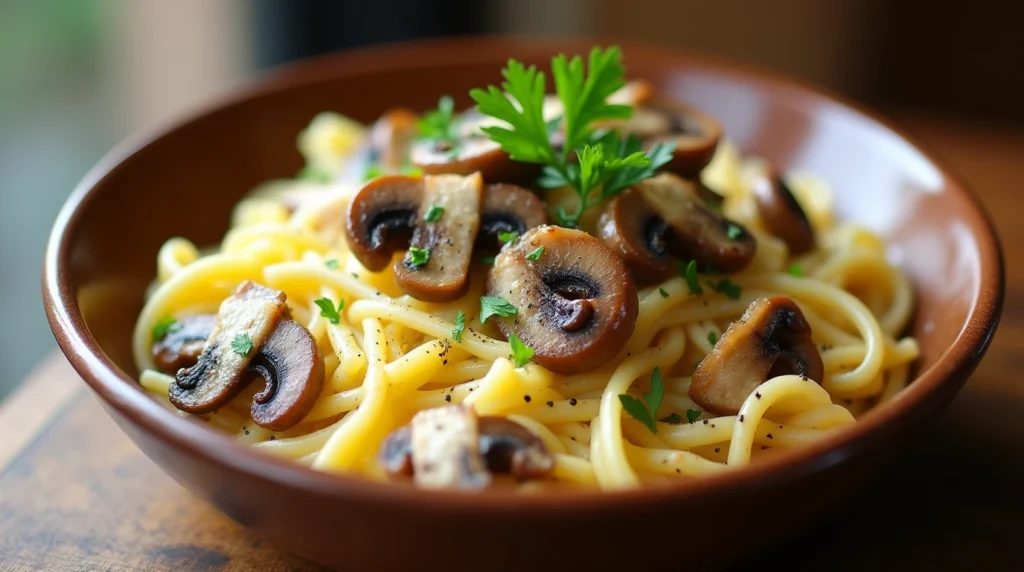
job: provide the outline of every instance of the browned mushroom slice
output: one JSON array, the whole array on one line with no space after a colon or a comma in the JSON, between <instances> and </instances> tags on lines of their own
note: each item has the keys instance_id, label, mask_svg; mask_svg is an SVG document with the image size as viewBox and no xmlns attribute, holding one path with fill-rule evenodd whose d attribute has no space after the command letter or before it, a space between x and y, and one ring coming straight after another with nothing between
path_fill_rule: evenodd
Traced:
<instances>
[{"instance_id":1,"label":"browned mushroom slice","mask_svg":"<svg viewBox=\"0 0 1024 572\"><path fill-rule=\"evenodd\" d=\"M302 421L312 408L322 391L325 373L324 364L318 344L310 332L295 321L283 320L277 326L249 365L249 371L267 381L265 389L255 395L251 408L252 419L260 426L275 431L282 431L290 428Z\"/></svg>"},{"instance_id":2,"label":"browned mushroom slice","mask_svg":"<svg viewBox=\"0 0 1024 572\"><path fill-rule=\"evenodd\" d=\"M820 383L824 372L823 364L819 353L811 338L811 329L797 305L789 298L780 296L755 300L748 308L741 319L731 324L715 345L711 353L702 360L693 375L689 395L693 400L707 410L720 414L736 414L747 397L762 383L773 377L786 374L801 375Z\"/></svg>"},{"instance_id":3,"label":"browned mushroom slice","mask_svg":"<svg viewBox=\"0 0 1024 572\"><path fill-rule=\"evenodd\" d=\"M779 173L775 169L771 169L755 179L752 186L763 223L768 231L784 241L792 254L802 254L814 248L815 242L813 229L808 218Z\"/></svg>"},{"instance_id":4,"label":"browned mushroom slice","mask_svg":"<svg viewBox=\"0 0 1024 572\"><path fill-rule=\"evenodd\" d=\"M217 322L196 364L190 368L179 370L169 389L169 400L181 410L197 414L208 413L226 404L252 380L247 372L251 362L288 310L283 293L246 280L220 306Z\"/></svg>"},{"instance_id":5,"label":"browned mushroom slice","mask_svg":"<svg viewBox=\"0 0 1024 572\"><path fill-rule=\"evenodd\" d=\"M412 462L415 484L420 487L436 489L441 488L477 489L487 487L491 480L479 450L478 419L472 409L462 405L420 410L411 421L411 442Z\"/></svg>"},{"instance_id":6,"label":"browned mushroom slice","mask_svg":"<svg viewBox=\"0 0 1024 572\"><path fill-rule=\"evenodd\" d=\"M393 253L408 246L422 201L424 182L419 178L396 175L390 175L377 178L369 182L354 196L349 204L345 228L347 242L353 254L370 271L377 272L383 269L391 260Z\"/></svg>"},{"instance_id":7,"label":"browned mushroom slice","mask_svg":"<svg viewBox=\"0 0 1024 572\"><path fill-rule=\"evenodd\" d=\"M548 219L544 204L535 194L526 189L515 185L502 183L490 185L486 188L483 206L480 218L480 227L477 237L477 244L484 249L500 247L499 233L514 233L521 235L530 229L547 223Z\"/></svg>"},{"instance_id":8,"label":"browned mushroom slice","mask_svg":"<svg viewBox=\"0 0 1024 572\"><path fill-rule=\"evenodd\" d=\"M154 362L158 369L165 372L174 373L183 368L192 366L196 364L210 335L217 323L217 316L212 314L203 314L184 317L176 322L176 328L154 344L152 350Z\"/></svg>"},{"instance_id":9,"label":"browned mushroom slice","mask_svg":"<svg viewBox=\"0 0 1024 572\"><path fill-rule=\"evenodd\" d=\"M714 192L702 188L700 183L666 173L644 181L634 188L623 192L607 204L598 225L602 240L623 259L632 270L638 282L649 283L662 280L672 273L671 258L696 261L703 268L712 267L723 272L736 272L747 266L756 254L756 240L743 226L725 218L705 203L700 197Z\"/></svg>"},{"instance_id":10,"label":"browned mushroom slice","mask_svg":"<svg viewBox=\"0 0 1024 572\"><path fill-rule=\"evenodd\" d=\"M509 474L519 481L539 479L549 476L554 468L554 459L539 438L521 425L507 419L498 417L482 417L478 419L479 451L490 474ZM412 426L404 426L391 433L381 446L378 458L386 473L393 476L407 476L414 475L412 439Z\"/></svg>"},{"instance_id":11,"label":"browned mushroom slice","mask_svg":"<svg viewBox=\"0 0 1024 572\"><path fill-rule=\"evenodd\" d=\"M498 326L506 336L514 333L528 346L535 350L534 361L556 372L568 374L591 370L612 359L623 346L633 331L638 311L638 300L633 280L621 258L595 238L582 231L552 226L541 226L528 231L515 243L503 248L489 274L488 285L490 294L504 298L520 310L516 318L499 319ZM541 247L544 251L535 261L526 256Z\"/></svg>"},{"instance_id":12,"label":"browned mushroom slice","mask_svg":"<svg viewBox=\"0 0 1024 572\"><path fill-rule=\"evenodd\" d=\"M649 148L660 142L670 142L675 144L673 159L664 168L669 171L688 178L695 177L711 162L722 134L722 127L714 118L692 107L680 104L667 102L661 102L637 108L623 128L624 133L635 135L643 140L645 148Z\"/></svg>"},{"instance_id":13,"label":"browned mushroom slice","mask_svg":"<svg viewBox=\"0 0 1024 572\"><path fill-rule=\"evenodd\" d=\"M468 275L473 247L480 224L483 182L478 172L469 176L449 175L425 176L423 198L409 250L404 260L396 263L394 269L396 281L402 290L418 300L438 302L454 300L463 294L468 287ZM426 221L427 214L436 207L443 209L440 219L430 222Z\"/></svg>"},{"instance_id":14,"label":"browned mushroom slice","mask_svg":"<svg viewBox=\"0 0 1024 572\"><path fill-rule=\"evenodd\" d=\"M485 180L491 182L508 182L526 184L532 184L539 174L539 165L512 161L499 145L485 136L474 136L462 139L453 146L451 143L433 140L424 140L414 143L411 152L411 163L425 174L450 174L467 175L479 171Z\"/></svg>"}]
</instances>

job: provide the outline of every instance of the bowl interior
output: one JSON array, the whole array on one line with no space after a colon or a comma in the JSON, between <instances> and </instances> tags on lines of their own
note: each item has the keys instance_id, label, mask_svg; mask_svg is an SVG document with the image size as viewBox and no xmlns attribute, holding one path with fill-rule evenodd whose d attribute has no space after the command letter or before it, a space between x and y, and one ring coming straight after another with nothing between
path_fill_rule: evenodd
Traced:
<instances>
[{"instance_id":1,"label":"bowl interior","mask_svg":"<svg viewBox=\"0 0 1024 572\"><path fill-rule=\"evenodd\" d=\"M206 113L113 154L84 181L59 221L49 256L47 286L51 299L64 308L50 312L57 332L75 330L79 311L87 329L79 333L87 346L94 340L105 356L85 357L92 367L111 365L124 373L122 391L139 392L130 346L131 333L148 285L156 273L156 251L171 236L184 236L199 245L216 244L225 232L233 205L249 190L265 180L294 175L303 164L296 148L296 136L319 111L334 110L368 123L390 107L405 106L418 111L433 107L441 94L452 94L458 106L469 106L468 89L501 81L499 71L510 55L543 66L557 50L578 53L590 44L501 40L461 40L343 54L289 68ZM907 390L924 400L955 371L966 372L983 350L995 325L1001 294L1001 262L987 222L967 192L913 144L868 114L816 91L734 65L723 65L643 46L624 46L630 76L652 81L664 96L692 104L717 117L743 153L765 157L783 168L805 170L827 179L834 191L838 217L869 225L889 241L891 257L913 280L918 297L911 333L919 339L923 353L916 369L928 380ZM74 343L71 352L86 352Z\"/></svg>"}]
</instances>

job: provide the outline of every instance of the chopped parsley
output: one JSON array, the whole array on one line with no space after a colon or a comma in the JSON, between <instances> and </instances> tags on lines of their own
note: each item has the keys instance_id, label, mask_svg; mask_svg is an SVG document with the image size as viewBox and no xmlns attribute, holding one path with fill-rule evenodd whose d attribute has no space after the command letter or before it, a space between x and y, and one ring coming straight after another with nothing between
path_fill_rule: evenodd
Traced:
<instances>
[{"instance_id":1,"label":"chopped parsley","mask_svg":"<svg viewBox=\"0 0 1024 572\"><path fill-rule=\"evenodd\" d=\"M329 170L325 168L307 164L301 169L297 175L297 179L307 180L322 183L328 183L332 181L333 175Z\"/></svg>"},{"instance_id":2,"label":"chopped parsley","mask_svg":"<svg viewBox=\"0 0 1024 572\"><path fill-rule=\"evenodd\" d=\"M674 425L678 425L683 423L683 418L677 413L673 413L659 420L661 422Z\"/></svg>"},{"instance_id":3,"label":"chopped parsley","mask_svg":"<svg viewBox=\"0 0 1024 572\"><path fill-rule=\"evenodd\" d=\"M253 341L247 332L236 335L230 343L232 351L244 357L248 355L253 350Z\"/></svg>"},{"instance_id":4,"label":"chopped parsley","mask_svg":"<svg viewBox=\"0 0 1024 572\"><path fill-rule=\"evenodd\" d=\"M511 334L508 339L512 352L511 358L514 362L516 367L520 368L526 365L531 360L535 353L534 349L526 346L515 334Z\"/></svg>"},{"instance_id":5,"label":"chopped parsley","mask_svg":"<svg viewBox=\"0 0 1024 572\"><path fill-rule=\"evenodd\" d=\"M485 265L492 266L494 265L495 261L495 257L493 256L487 256L489 257L484 257L480 259L480 262Z\"/></svg>"},{"instance_id":6,"label":"chopped parsley","mask_svg":"<svg viewBox=\"0 0 1024 572\"><path fill-rule=\"evenodd\" d=\"M620 394L619 399L625 411L635 419L644 424L652 433L656 434L658 430L656 420L656 415L664 394L664 386L660 370L657 366L652 373L650 385L650 392L643 395L643 401L627 394Z\"/></svg>"},{"instance_id":7,"label":"chopped parsley","mask_svg":"<svg viewBox=\"0 0 1024 572\"><path fill-rule=\"evenodd\" d=\"M174 317L168 315L158 320L154 325L152 329L152 339L154 343L162 340L168 335L177 332L183 327Z\"/></svg>"},{"instance_id":8,"label":"chopped parsley","mask_svg":"<svg viewBox=\"0 0 1024 572\"><path fill-rule=\"evenodd\" d=\"M454 323L455 325L452 331L452 337L455 342L461 343L464 330L465 330L465 313L461 310L459 310L456 316Z\"/></svg>"},{"instance_id":9,"label":"chopped parsley","mask_svg":"<svg viewBox=\"0 0 1024 572\"><path fill-rule=\"evenodd\" d=\"M703 295L703 289L699 283L697 268L697 264L695 260L690 260L687 264L680 263L679 266L680 275L684 277L685 279L691 295Z\"/></svg>"},{"instance_id":10,"label":"chopped parsley","mask_svg":"<svg viewBox=\"0 0 1024 572\"><path fill-rule=\"evenodd\" d=\"M506 300L500 297L494 296L484 296L480 298L481 308L480 319L481 323L486 322L491 316L496 315L500 317L511 317L518 314L518 309Z\"/></svg>"},{"instance_id":11,"label":"chopped parsley","mask_svg":"<svg viewBox=\"0 0 1024 572\"><path fill-rule=\"evenodd\" d=\"M432 205L428 210L424 217L424 221L429 222L435 222L439 220L444 213L445 210L444 207L437 205Z\"/></svg>"},{"instance_id":12,"label":"chopped parsley","mask_svg":"<svg viewBox=\"0 0 1024 572\"><path fill-rule=\"evenodd\" d=\"M686 417L688 422L692 424L700 418L702 414L702 411L693 409L688 409L686 412Z\"/></svg>"},{"instance_id":13,"label":"chopped parsley","mask_svg":"<svg viewBox=\"0 0 1024 572\"><path fill-rule=\"evenodd\" d=\"M417 123L420 137L448 144L454 150L458 140L453 128L454 120L454 102L450 96L446 95L440 98L436 109L428 111Z\"/></svg>"},{"instance_id":14,"label":"chopped parsley","mask_svg":"<svg viewBox=\"0 0 1024 572\"><path fill-rule=\"evenodd\" d=\"M418 268L427 264L430 258L430 251L427 249L422 249L411 245L408 250L408 264L413 267Z\"/></svg>"},{"instance_id":15,"label":"chopped parsley","mask_svg":"<svg viewBox=\"0 0 1024 572\"><path fill-rule=\"evenodd\" d=\"M545 247L542 245L527 254L526 258L530 260L535 261L539 260L542 255L543 255Z\"/></svg>"},{"instance_id":16,"label":"chopped parsley","mask_svg":"<svg viewBox=\"0 0 1024 572\"><path fill-rule=\"evenodd\" d=\"M499 232L497 236L498 240L502 244L513 242L518 239L520 233L512 231L510 232Z\"/></svg>"},{"instance_id":17,"label":"chopped parsley","mask_svg":"<svg viewBox=\"0 0 1024 572\"><path fill-rule=\"evenodd\" d=\"M717 283L708 283L715 291L721 293L734 300L739 300L741 293L742 287L732 282L727 278L723 278Z\"/></svg>"},{"instance_id":18,"label":"chopped parsley","mask_svg":"<svg viewBox=\"0 0 1024 572\"><path fill-rule=\"evenodd\" d=\"M340 310L344 308L344 299L340 300L336 308L333 302L329 299L325 297L313 301L321 309L320 316L324 317L329 320L332 324L338 324L340 321Z\"/></svg>"},{"instance_id":19,"label":"chopped parsley","mask_svg":"<svg viewBox=\"0 0 1024 572\"><path fill-rule=\"evenodd\" d=\"M669 293L663 288L661 288L659 287L658 291L662 297L667 298L669 297Z\"/></svg>"},{"instance_id":20,"label":"chopped parsley","mask_svg":"<svg viewBox=\"0 0 1024 572\"><path fill-rule=\"evenodd\" d=\"M801 266L797 264L793 264L787 269L787 273L791 276L799 278L804 276L803 270Z\"/></svg>"},{"instance_id":21,"label":"chopped parsley","mask_svg":"<svg viewBox=\"0 0 1024 572\"><path fill-rule=\"evenodd\" d=\"M336 259L329 259L325 261L325 265L328 269L335 270L339 268L339 261Z\"/></svg>"},{"instance_id":22,"label":"chopped parsley","mask_svg":"<svg viewBox=\"0 0 1024 572\"><path fill-rule=\"evenodd\" d=\"M707 335L707 340L711 346L713 346L717 343L718 339L718 338L717 334L713 331L709 331Z\"/></svg>"},{"instance_id":23,"label":"chopped parsley","mask_svg":"<svg viewBox=\"0 0 1024 572\"><path fill-rule=\"evenodd\" d=\"M743 232L742 228L734 223L729 222L727 228L726 233L728 238L731 240L735 240L742 236Z\"/></svg>"},{"instance_id":24,"label":"chopped parsley","mask_svg":"<svg viewBox=\"0 0 1024 572\"><path fill-rule=\"evenodd\" d=\"M363 178L364 182L384 175L382 168L376 164L372 164L367 167Z\"/></svg>"}]
</instances>

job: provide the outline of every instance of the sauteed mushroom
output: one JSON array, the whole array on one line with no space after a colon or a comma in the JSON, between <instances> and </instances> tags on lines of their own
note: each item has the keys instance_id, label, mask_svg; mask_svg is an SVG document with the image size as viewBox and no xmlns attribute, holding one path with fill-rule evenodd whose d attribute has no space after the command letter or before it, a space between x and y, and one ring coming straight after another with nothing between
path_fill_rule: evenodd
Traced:
<instances>
[{"instance_id":1,"label":"sauteed mushroom","mask_svg":"<svg viewBox=\"0 0 1024 572\"><path fill-rule=\"evenodd\" d=\"M479 489L487 486L491 480L479 450L478 419L472 409L461 405L419 411L410 422L410 450L415 484L425 488L448 488Z\"/></svg>"},{"instance_id":2,"label":"sauteed mushroom","mask_svg":"<svg viewBox=\"0 0 1024 572\"><path fill-rule=\"evenodd\" d=\"M418 132L417 124L418 118L416 114L410 110L403 108L396 108L382 115L374 125L370 135L370 162L379 164L384 173L398 173L409 159L410 147Z\"/></svg>"},{"instance_id":3,"label":"sauteed mushroom","mask_svg":"<svg viewBox=\"0 0 1024 572\"><path fill-rule=\"evenodd\" d=\"M522 426L505 418L487 416L476 420L476 432L478 436L477 451L490 474L511 474L518 482L547 477L554 468L554 459L538 437ZM392 432L382 445L378 457L385 471L392 476L405 476L417 474L414 464L414 456L424 454L422 449L414 448L414 432L422 430L424 426L416 423L415 417L414 422ZM431 410L450 418L474 416L472 409L459 405ZM449 486L461 486L460 481ZM475 476L470 482L475 487ZM417 418L427 412L419 412ZM464 453L460 452L455 459Z\"/></svg>"},{"instance_id":4,"label":"sauteed mushroom","mask_svg":"<svg viewBox=\"0 0 1024 572\"><path fill-rule=\"evenodd\" d=\"M534 193L515 185L502 183L489 185L485 192L483 207L480 217L480 227L477 237L477 244L484 248L500 247L499 234L505 232L513 232L521 235L530 229L548 223L548 217L543 203Z\"/></svg>"},{"instance_id":5,"label":"sauteed mushroom","mask_svg":"<svg viewBox=\"0 0 1024 572\"><path fill-rule=\"evenodd\" d=\"M450 175L427 176L423 180L424 192L409 250L404 261L395 265L395 277L400 288L416 299L436 302L449 301L460 297L468 287L468 276L473 246L479 229L483 182L479 173L468 176ZM427 215L435 207L443 208L443 213L437 221L426 222ZM415 259L415 249L419 249L421 256ZM421 260L425 251L426 260Z\"/></svg>"},{"instance_id":6,"label":"sauteed mushroom","mask_svg":"<svg viewBox=\"0 0 1024 572\"><path fill-rule=\"evenodd\" d=\"M672 258L683 260L695 259L702 267L711 266L723 272L734 272L743 269L753 258L756 252L756 241L744 227L725 218L705 203L701 197L715 195L698 182L685 179L666 173L644 181L636 187L623 192L607 204L598 225L601 239L628 264L638 282L649 283L663 279L672 273Z\"/></svg>"},{"instance_id":7,"label":"sauteed mushroom","mask_svg":"<svg viewBox=\"0 0 1024 572\"><path fill-rule=\"evenodd\" d=\"M741 319L731 324L715 345L711 353L702 360L693 374L688 396L704 408L719 414L736 414L747 397L762 383L775 376L788 374L801 375L820 383L825 371L820 355L811 338L811 329L797 305L786 296L756 299L748 308Z\"/></svg>"},{"instance_id":8,"label":"sauteed mushroom","mask_svg":"<svg viewBox=\"0 0 1024 572\"><path fill-rule=\"evenodd\" d=\"M208 413L226 404L252 380L247 371L251 362L288 310L284 293L245 280L220 306L216 324L196 364L189 368L179 370L169 390L170 401L179 409L196 414Z\"/></svg>"},{"instance_id":9,"label":"sauteed mushroom","mask_svg":"<svg viewBox=\"0 0 1024 572\"><path fill-rule=\"evenodd\" d=\"M777 170L771 167L768 171L755 179L752 186L763 223L769 232L783 240L789 248L791 254L802 254L814 248L815 241L812 227L808 218Z\"/></svg>"},{"instance_id":10,"label":"sauteed mushroom","mask_svg":"<svg viewBox=\"0 0 1024 572\"><path fill-rule=\"evenodd\" d=\"M592 370L613 358L632 333L638 312L638 300L634 284L622 259L595 238L582 231L552 226L541 226L528 231L514 244L503 248L489 274L488 287L491 294L502 297L521 310L516 317L498 320L499 327L506 336L514 333L528 346L535 350L534 361L554 371L565 374ZM542 247L542 253L535 261L526 256Z\"/></svg>"},{"instance_id":11,"label":"sauteed mushroom","mask_svg":"<svg viewBox=\"0 0 1024 572\"><path fill-rule=\"evenodd\" d=\"M364 267L373 272L381 271L390 261L394 252L408 246L423 198L424 181L419 178L397 175L390 175L377 178L367 183L350 201L346 221L346 236L349 247Z\"/></svg>"},{"instance_id":12,"label":"sauteed mushroom","mask_svg":"<svg viewBox=\"0 0 1024 572\"><path fill-rule=\"evenodd\" d=\"M321 392L325 375L324 364L316 339L302 326L293 320L282 320L275 329L249 365L249 372L263 378L266 382L266 387L254 396L251 411L254 422L263 427L275 431L283 431L299 423L310 412Z\"/></svg>"},{"instance_id":13,"label":"sauteed mushroom","mask_svg":"<svg viewBox=\"0 0 1024 572\"><path fill-rule=\"evenodd\" d=\"M178 328L169 332L165 337L154 344L152 350L154 361L159 370L173 373L182 368L190 367L196 364L210 334L216 325L217 316L212 314L201 314L186 317L177 321Z\"/></svg>"},{"instance_id":14,"label":"sauteed mushroom","mask_svg":"<svg viewBox=\"0 0 1024 572\"><path fill-rule=\"evenodd\" d=\"M676 144L672 161L665 166L666 170L688 178L696 177L712 160L722 133L722 126L713 118L692 107L674 103L660 102L635 109L633 116L624 124L623 132L635 135L644 141L645 147L649 148L660 142L671 142Z\"/></svg>"}]
</instances>

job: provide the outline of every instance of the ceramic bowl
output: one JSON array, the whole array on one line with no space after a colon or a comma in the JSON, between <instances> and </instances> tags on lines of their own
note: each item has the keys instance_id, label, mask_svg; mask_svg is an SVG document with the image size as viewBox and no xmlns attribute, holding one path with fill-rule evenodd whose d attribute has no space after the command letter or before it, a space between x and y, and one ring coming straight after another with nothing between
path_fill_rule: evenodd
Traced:
<instances>
[{"instance_id":1,"label":"ceramic bowl","mask_svg":"<svg viewBox=\"0 0 1024 572\"><path fill-rule=\"evenodd\" d=\"M909 446L907 437L951 400L983 355L996 328L1003 296L1003 268L997 238L977 199L947 166L892 123L840 97L756 69L643 45L622 44L630 76L651 80L665 96L692 104L717 117L742 152L765 157L785 169L805 169L826 178L834 188L837 216L871 226L889 241L892 258L913 280L919 298L911 329L922 349L914 380L896 399L869 412L857 423L807 447L715 478L679 481L675 486L610 493L516 496L506 492L479 494L431 492L326 474L259 453L197 421L183 419L159 405L138 386L130 349L131 332L163 241L182 235L201 245L218 243L226 230L232 206L260 181L295 174L302 165L295 136L319 111L336 110L368 123L393 105L427 110L446 92L468 107L468 89L500 81L499 71L510 56L545 66L553 53L587 53L590 42L471 38L378 47L333 55L283 68L204 112L119 147L86 176L58 216L46 255L44 277L45 306L58 344L116 422L147 455L187 489L280 546L324 564L344 569L405 570L443 566L449 570L529 569L552 566L654 570L685 564L691 570L718 566L752 553L822 516L878 473L887 459Z\"/></svg>"}]
</instances>

